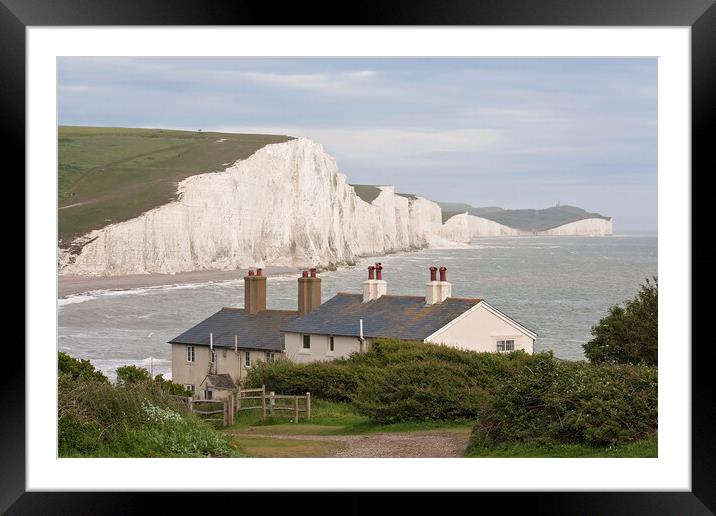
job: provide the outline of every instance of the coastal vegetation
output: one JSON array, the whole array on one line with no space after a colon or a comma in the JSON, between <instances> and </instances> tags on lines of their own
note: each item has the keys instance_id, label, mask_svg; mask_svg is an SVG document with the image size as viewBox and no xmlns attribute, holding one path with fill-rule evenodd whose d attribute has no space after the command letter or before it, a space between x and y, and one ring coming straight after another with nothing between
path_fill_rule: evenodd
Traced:
<instances>
[{"instance_id":1,"label":"coastal vegetation","mask_svg":"<svg viewBox=\"0 0 716 516\"><path fill-rule=\"evenodd\" d=\"M60 457L228 457L241 455L231 446L228 438L184 409L169 396L173 388L167 380L153 381L148 376L143 380L132 374L125 374L124 381L112 384L86 360L78 360L60 351L58 358L58 449Z\"/></svg>"},{"instance_id":2,"label":"coastal vegetation","mask_svg":"<svg viewBox=\"0 0 716 516\"><path fill-rule=\"evenodd\" d=\"M222 170L237 160L246 158L265 145L287 141L290 137L278 135L244 134L156 129L60 126L58 130L58 228L61 247L67 248L73 239L106 225L131 219L149 210L167 203L177 197L177 183L193 175Z\"/></svg>"},{"instance_id":3,"label":"coastal vegetation","mask_svg":"<svg viewBox=\"0 0 716 516\"><path fill-rule=\"evenodd\" d=\"M505 354L477 353L424 343L377 340L368 352L331 362L296 364L287 360L256 364L247 377L247 386L267 385L267 389L288 394L299 394L310 390L316 398L349 404L354 411L372 425L421 424L448 424L461 421L472 421L471 453L480 455L488 450L531 450L538 455L548 449L565 450L564 446L587 447L581 455L597 454L646 440L654 443L657 429L657 368L648 365L606 364L559 361L550 352L531 355L520 352ZM650 446L632 448L654 450Z\"/></svg>"},{"instance_id":4,"label":"coastal vegetation","mask_svg":"<svg viewBox=\"0 0 716 516\"><path fill-rule=\"evenodd\" d=\"M603 318L592 329L593 338L583 346L587 358L594 363L616 363L658 365L658 277L653 277L651 281L647 278L634 298L625 302L623 307L619 305L615 305L610 308L608 315Z\"/></svg>"}]
</instances>

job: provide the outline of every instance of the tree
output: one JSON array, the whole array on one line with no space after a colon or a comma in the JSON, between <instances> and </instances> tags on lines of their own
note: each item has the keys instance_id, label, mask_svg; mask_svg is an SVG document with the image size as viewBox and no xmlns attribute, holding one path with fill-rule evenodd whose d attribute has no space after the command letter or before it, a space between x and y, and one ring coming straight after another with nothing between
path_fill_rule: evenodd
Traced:
<instances>
[{"instance_id":1,"label":"tree","mask_svg":"<svg viewBox=\"0 0 716 516\"><path fill-rule=\"evenodd\" d=\"M117 383L121 385L139 383L147 382L150 381L150 377L149 373L146 369L132 365L126 365L117 368Z\"/></svg>"},{"instance_id":2,"label":"tree","mask_svg":"<svg viewBox=\"0 0 716 516\"><path fill-rule=\"evenodd\" d=\"M58 369L60 373L66 373L73 379L78 379L102 382L106 382L108 381L105 375L91 364L89 360L77 359L64 352L58 352Z\"/></svg>"},{"instance_id":3,"label":"tree","mask_svg":"<svg viewBox=\"0 0 716 516\"><path fill-rule=\"evenodd\" d=\"M598 324L592 327L591 333L595 337L583 346L586 356L591 362L598 363L608 362L636 364L658 365L658 279L653 276L653 282L647 278L634 299L626 301L623 307L615 305L610 308L607 316L600 320Z\"/></svg>"}]
</instances>

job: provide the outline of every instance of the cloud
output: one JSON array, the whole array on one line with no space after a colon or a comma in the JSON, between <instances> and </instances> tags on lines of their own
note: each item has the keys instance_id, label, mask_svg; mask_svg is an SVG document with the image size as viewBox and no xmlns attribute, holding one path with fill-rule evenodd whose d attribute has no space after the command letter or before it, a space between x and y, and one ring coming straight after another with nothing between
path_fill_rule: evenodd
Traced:
<instances>
[{"instance_id":1,"label":"cloud","mask_svg":"<svg viewBox=\"0 0 716 516\"><path fill-rule=\"evenodd\" d=\"M348 72L330 73L292 74L282 73L250 72L239 72L235 74L237 78L271 86L292 89L301 89L326 93L342 93L361 94L355 90L366 85L355 84L375 78L378 74L374 70L361 70Z\"/></svg>"},{"instance_id":2,"label":"cloud","mask_svg":"<svg viewBox=\"0 0 716 516\"><path fill-rule=\"evenodd\" d=\"M324 128L296 127L254 127L250 128L223 128L227 132L251 132L275 134L288 134L293 136L306 137L324 145L328 152L346 158L356 158L369 159L374 156L383 159L387 156L398 157L411 157L436 153L465 153L476 152L490 148L499 144L502 135L497 130L479 128L451 130L430 130L397 128L359 129L349 129L341 127Z\"/></svg>"}]
</instances>

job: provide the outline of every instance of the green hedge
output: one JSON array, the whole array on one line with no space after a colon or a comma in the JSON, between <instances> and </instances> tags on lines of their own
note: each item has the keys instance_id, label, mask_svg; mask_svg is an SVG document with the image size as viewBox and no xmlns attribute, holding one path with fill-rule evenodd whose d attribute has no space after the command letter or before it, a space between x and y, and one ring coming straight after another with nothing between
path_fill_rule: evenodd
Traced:
<instances>
[{"instance_id":1,"label":"green hedge","mask_svg":"<svg viewBox=\"0 0 716 516\"><path fill-rule=\"evenodd\" d=\"M485 401L487 394L464 365L435 360L389 364L382 368L371 371L360 384L353 396L353 402L358 412L379 423L392 423L404 421L447 420L474 418L479 412L479 408Z\"/></svg>"},{"instance_id":2,"label":"green hedge","mask_svg":"<svg viewBox=\"0 0 716 516\"><path fill-rule=\"evenodd\" d=\"M288 394L302 394L309 391L318 398L352 403L359 413L380 424L404 421L473 419L477 421L473 441L483 443L533 441L579 443L595 445L637 440L656 430L657 416L657 371L655 367L558 361L549 353L530 355L523 352L504 354L468 352L440 345L393 341L376 341L368 352L331 362L296 364L286 360L257 364L248 375L246 385L255 387L265 384L268 390Z\"/></svg>"},{"instance_id":3,"label":"green hedge","mask_svg":"<svg viewBox=\"0 0 716 516\"><path fill-rule=\"evenodd\" d=\"M485 405L485 411L479 417L473 433L473 442L485 445L503 442L553 442L595 445L615 444L643 439L657 430L657 369L652 367L609 364L596 365L583 362L561 363L548 356L540 356L535 363L506 380L496 396Z\"/></svg>"}]
</instances>

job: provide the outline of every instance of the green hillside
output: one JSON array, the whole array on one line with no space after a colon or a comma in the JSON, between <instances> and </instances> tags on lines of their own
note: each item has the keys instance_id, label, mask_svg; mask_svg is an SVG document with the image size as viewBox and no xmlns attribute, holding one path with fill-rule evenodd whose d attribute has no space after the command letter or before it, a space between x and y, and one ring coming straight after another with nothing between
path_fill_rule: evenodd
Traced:
<instances>
[{"instance_id":1,"label":"green hillside","mask_svg":"<svg viewBox=\"0 0 716 516\"><path fill-rule=\"evenodd\" d=\"M592 213L577 207L566 205L556 206L544 209L513 209L507 210L496 207L489 207L475 208L466 204L456 203L446 203L438 202L443 210L443 222L455 215L466 212L470 214L491 220L512 228L530 231L543 231L573 222L589 218L601 218L607 220L611 219L598 213Z\"/></svg>"},{"instance_id":2,"label":"green hillside","mask_svg":"<svg viewBox=\"0 0 716 516\"><path fill-rule=\"evenodd\" d=\"M237 160L246 158L265 145L290 140L289 136L145 129L60 126L58 132L58 168L59 238L61 247L67 247L73 239L95 229L136 217L146 211L167 203L175 198L177 183L192 175L222 170Z\"/></svg>"}]
</instances>

